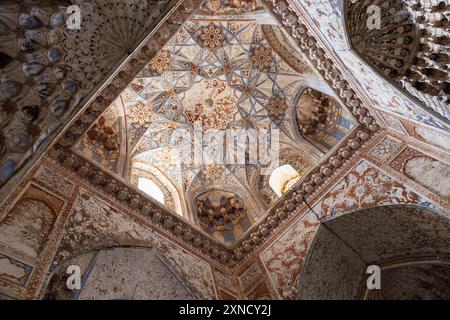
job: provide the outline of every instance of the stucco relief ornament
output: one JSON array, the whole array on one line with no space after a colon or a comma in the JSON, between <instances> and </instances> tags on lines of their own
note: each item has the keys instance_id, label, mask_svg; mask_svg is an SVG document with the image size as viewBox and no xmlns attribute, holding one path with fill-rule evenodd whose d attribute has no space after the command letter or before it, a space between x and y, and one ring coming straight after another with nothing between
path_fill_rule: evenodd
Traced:
<instances>
[{"instance_id":1,"label":"stucco relief ornament","mask_svg":"<svg viewBox=\"0 0 450 320\"><path fill-rule=\"evenodd\" d=\"M133 107L131 112L129 115L132 124L137 125L135 126L143 127L151 121L152 117L153 110L152 110L151 106L141 104L137 104L137 105Z\"/></svg>"},{"instance_id":2,"label":"stucco relief ornament","mask_svg":"<svg viewBox=\"0 0 450 320\"><path fill-rule=\"evenodd\" d=\"M287 108L286 98L282 96L273 96L269 101L267 106L267 110L269 117L276 121L277 120L282 120L284 116L285 112Z\"/></svg>"},{"instance_id":3,"label":"stucco relief ornament","mask_svg":"<svg viewBox=\"0 0 450 320\"><path fill-rule=\"evenodd\" d=\"M115 125L108 125L106 120L104 116L101 116L97 122L87 133L88 138L90 139L92 143L97 143L99 147L100 147L110 155L118 156L119 148L118 133L117 129Z\"/></svg>"},{"instance_id":4,"label":"stucco relief ornament","mask_svg":"<svg viewBox=\"0 0 450 320\"><path fill-rule=\"evenodd\" d=\"M163 50L157 54L157 56L152 59L149 65L150 70L160 75L169 70L171 66L171 59L169 51L165 50Z\"/></svg>"},{"instance_id":5,"label":"stucco relief ornament","mask_svg":"<svg viewBox=\"0 0 450 320\"><path fill-rule=\"evenodd\" d=\"M200 40L201 38L203 48L209 49L211 51L215 51L222 47L223 45L224 39L225 39L222 27L219 26L214 24L210 24L210 25L202 27L202 31L200 35Z\"/></svg>"},{"instance_id":6,"label":"stucco relief ornament","mask_svg":"<svg viewBox=\"0 0 450 320\"><path fill-rule=\"evenodd\" d=\"M212 12L214 12L218 11L221 7L221 1L219 0L208 0L202 5L202 9L204 10L208 10Z\"/></svg>"},{"instance_id":7,"label":"stucco relief ornament","mask_svg":"<svg viewBox=\"0 0 450 320\"><path fill-rule=\"evenodd\" d=\"M273 61L272 50L269 48L264 46L260 46L260 47L254 49L251 58L253 67L261 71L265 71L270 68L273 63Z\"/></svg>"},{"instance_id":8,"label":"stucco relief ornament","mask_svg":"<svg viewBox=\"0 0 450 320\"><path fill-rule=\"evenodd\" d=\"M230 13L249 12L254 11L257 7L257 0L226 0L228 1L220 0L207 0L202 6L202 10L214 13Z\"/></svg>"},{"instance_id":9,"label":"stucco relief ornament","mask_svg":"<svg viewBox=\"0 0 450 320\"><path fill-rule=\"evenodd\" d=\"M6 150L6 143L5 138L2 132L0 132L0 155L2 155Z\"/></svg>"}]
</instances>

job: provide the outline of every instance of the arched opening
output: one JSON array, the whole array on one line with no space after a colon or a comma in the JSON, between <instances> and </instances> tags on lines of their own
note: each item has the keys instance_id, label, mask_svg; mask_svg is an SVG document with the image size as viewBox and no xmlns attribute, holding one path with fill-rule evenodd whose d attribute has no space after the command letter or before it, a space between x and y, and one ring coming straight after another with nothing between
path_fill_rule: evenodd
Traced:
<instances>
[{"instance_id":1,"label":"arched opening","mask_svg":"<svg viewBox=\"0 0 450 320\"><path fill-rule=\"evenodd\" d=\"M134 161L132 164L130 175L131 183L139 189L166 207L174 211L179 215L184 216L185 214L184 204L181 198L180 192L176 184L161 170L144 162Z\"/></svg>"},{"instance_id":2,"label":"arched opening","mask_svg":"<svg viewBox=\"0 0 450 320\"><path fill-rule=\"evenodd\" d=\"M138 181L138 188L159 202L164 205L165 201L164 194L160 188L151 180L146 178L139 178Z\"/></svg>"},{"instance_id":3,"label":"arched opening","mask_svg":"<svg viewBox=\"0 0 450 320\"><path fill-rule=\"evenodd\" d=\"M292 188L295 184L301 177L299 172L294 169L291 165L288 164L281 166L274 170L271 175L269 179L269 185L279 198L280 197Z\"/></svg>"},{"instance_id":4,"label":"arched opening","mask_svg":"<svg viewBox=\"0 0 450 320\"><path fill-rule=\"evenodd\" d=\"M299 299L450 299L450 224L449 217L428 208L416 206L402 206L398 205L372 208L355 212L324 222L318 230L309 252L299 283ZM366 284L369 276L366 268L374 264L380 268L381 289L369 289Z\"/></svg>"},{"instance_id":5,"label":"arched opening","mask_svg":"<svg viewBox=\"0 0 450 320\"><path fill-rule=\"evenodd\" d=\"M191 290L169 266L167 262L153 249L142 247L116 247L97 250L75 256L67 260L54 271L42 294L44 299L53 300L161 300L169 299L174 300L197 299ZM68 266L78 266L80 271L80 288L72 290L66 286L69 275L66 271Z\"/></svg>"}]
</instances>

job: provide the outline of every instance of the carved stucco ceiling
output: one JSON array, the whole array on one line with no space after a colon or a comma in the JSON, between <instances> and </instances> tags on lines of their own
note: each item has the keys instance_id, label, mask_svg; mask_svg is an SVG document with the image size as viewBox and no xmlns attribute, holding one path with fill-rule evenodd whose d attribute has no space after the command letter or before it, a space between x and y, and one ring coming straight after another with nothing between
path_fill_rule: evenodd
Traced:
<instances>
[{"instance_id":1,"label":"carved stucco ceiling","mask_svg":"<svg viewBox=\"0 0 450 320\"><path fill-rule=\"evenodd\" d=\"M198 11L200 13L208 15L222 15L227 14L236 15L240 15L252 12L259 10L263 10L261 4L259 0L245 0L243 1L239 0L206 0L200 7Z\"/></svg>"},{"instance_id":2,"label":"carved stucco ceiling","mask_svg":"<svg viewBox=\"0 0 450 320\"><path fill-rule=\"evenodd\" d=\"M109 169L130 179L132 168L154 172L155 168L174 185L183 202L186 211L183 215L195 221L195 198L210 189L219 189L238 194L244 201L257 220L277 198L269 185L268 177L260 175L261 165L192 164L181 161L183 153L171 143L174 130L184 130L191 135L194 127L200 123L203 134L212 129L221 130L242 128L264 130L275 124L280 131L280 165L291 164L302 176L351 130L355 123L350 114L330 95L334 108L329 107L329 118L339 122L337 127L330 122L322 127L317 137L303 135L297 122L298 114L306 114L307 121L315 121L321 101L306 98L313 92L325 96L333 94L327 85L299 52L293 48L281 29L270 19L265 25L254 21L235 21L227 19L208 21L193 18L187 21L136 77L102 117L77 144L75 149ZM221 141L203 139L204 148L210 148ZM232 236L230 244L238 239Z\"/></svg>"}]
</instances>

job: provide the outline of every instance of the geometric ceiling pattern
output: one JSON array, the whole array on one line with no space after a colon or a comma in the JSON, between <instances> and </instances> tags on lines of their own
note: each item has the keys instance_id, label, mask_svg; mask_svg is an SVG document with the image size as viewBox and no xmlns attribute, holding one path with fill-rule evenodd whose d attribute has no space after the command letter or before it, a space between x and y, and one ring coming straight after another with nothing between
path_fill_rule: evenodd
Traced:
<instances>
[{"instance_id":1,"label":"geometric ceiling pattern","mask_svg":"<svg viewBox=\"0 0 450 320\"><path fill-rule=\"evenodd\" d=\"M301 14L309 17L323 40L329 43L339 60L349 68L355 82L361 87L365 100L369 102L375 115L382 125L402 134L410 135L414 138L434 144L433 139L428 139L418 131L429 131L437 137L443 134L447 137L450 130L448 118L449 111L448 88L449 77L448 66L449 11L448 2L419 0L411 1L334 1L319 2L306 0L297 0L295 7ZM379 6L381 26L371 30L367 28L367 19L372 16L369 7L374 4Z\"/></svg>"},{"instance_id":2,"label":"geometric ceiling pattern","mask_svg":"<svg viewBox=\"0 0 450 320\"><path fill-rule=\"evenodd\" d=\"M205 224L205 230L226 244L232 244L279 198L269 184L270 174L261 174L264 165L260 163L227 163L223 161L204 161L198 163L184 159L194 146L195 133L198 129L203 136L201 141L204 160L206 149L213 152L224 144L227 140L208 136L208 132L217 132L225 139L226 130L255 130L259 132L279 131L279 165L290 165L297 171L296 182L348 133L356 123L351 116L334 98L328 96L330 89L303 57L290 47L289 41L278 26L230 19L203 20L194 17L183 24L179 30L141 71L106 112L78 143L75 149L135 183L141 176L154 181L170 201L170 209L199 225L198 197L206 199L225 213L236 208L224 206L229 196L242 200L245 206L239 219L230 220L218 213ZM183 132L183 144L173 142L177 132Z\"/></svg>"}]
</instances>

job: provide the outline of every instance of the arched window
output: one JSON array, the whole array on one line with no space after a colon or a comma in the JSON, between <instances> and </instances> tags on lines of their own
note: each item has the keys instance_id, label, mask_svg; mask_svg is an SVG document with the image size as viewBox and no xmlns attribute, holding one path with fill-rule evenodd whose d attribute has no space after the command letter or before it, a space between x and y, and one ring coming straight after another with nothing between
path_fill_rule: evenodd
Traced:
<instances>
[{"instance_id":1,"label":"arched window","mask_svg":"<svg viewBox=\"0 0 450 320\"><path fill-rule=\"evenodd\" d=\"M276 194L280 197L294 186L296 182L300 179L300 174L290 165L283 165L274 170L271 175L269 181L269 185Z\"/></svg>"},{"instance_id":2,"label":"arched window","mask_svg":"<svg viewBox=\"0 0 450 320\"><path fill-rule=\"evenodd\" d=\"M162 204L164 204L164 195L160 188L152 181L150 179L144 178L139 178L138 181L138 188Z\"/></svg>"}]
</instances>

